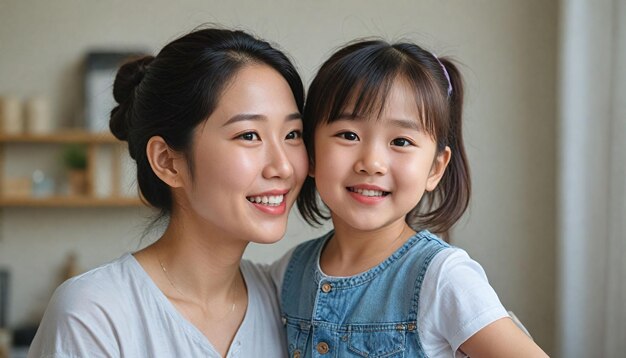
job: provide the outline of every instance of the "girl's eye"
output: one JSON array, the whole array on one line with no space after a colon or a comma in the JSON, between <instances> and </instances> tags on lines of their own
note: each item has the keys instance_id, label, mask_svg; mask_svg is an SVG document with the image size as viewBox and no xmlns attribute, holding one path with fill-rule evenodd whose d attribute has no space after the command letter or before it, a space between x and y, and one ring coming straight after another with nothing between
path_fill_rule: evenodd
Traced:
<instances>
[{"instance_id":1,"label":"girl's eye","mask_svg":"<svg viewBox=\"0 0 626 358\"><path fill-rule=\"evenodd\" d=\"M294 130L289 133L288 134L286 137L287 140L291 140L298 139L302 138L302 131L298 130Z\"/></svg>"},{"instance_id":2,"label":"girl's eye","mask_svg":"<svg viewBox=\"0 0 626 358\"><path fill-rule=\"evenodd\" d=\"M248 132L241 134L235 138L240 139L241 139L245 141L253 141L260 140L260 139L257 133L253 132Z\"/></svg>"},{"instance_id":3,"label":"girl's eye","mask_svg":"<svg viewBox=\"0 0 626 358\"><path fill-rule=\"evenodd\" d=\"M337 135L337 136L343 139L345 139L349 141L358 141L359 139L358 135L353 132L342 132L338 134Z\"/></svg>"},{"instance_id":4,"label":"girl's eye","mask_svg":"<svg viewBox=\"0 0 626 358\"><path fill-rule=\"evenodd\" d=\"M397 146L404 147L414 145L410 141L404 138L397 138L393 140L392 140L391 144L395 146Z\"/></svg>"}]
</instances>

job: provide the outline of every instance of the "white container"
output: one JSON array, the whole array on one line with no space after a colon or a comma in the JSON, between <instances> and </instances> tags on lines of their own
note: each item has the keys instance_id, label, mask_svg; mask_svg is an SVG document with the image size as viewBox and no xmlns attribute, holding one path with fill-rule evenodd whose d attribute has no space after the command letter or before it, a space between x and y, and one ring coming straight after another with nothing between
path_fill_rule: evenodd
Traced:
<instances>
[{"instance_id":1,"label":"white container","mask_svg":"<svg viewBox=\"0 0 626 358\"><path fill-rule=\"evenodd\" d=\"M45 134L53 132L55 128L52 121L49 101L43 97L34 97L25 102L25 110L26 128L27 132L34 134Z\"/></svg>"},{"instance_id":2,"label":"white container","mask_svg":"<svg viewBox=\"0 0 626 358\"><path fill-rule=\"evenodd\" d=\"M0 97L0 132L7 134L19 134L24 132L22 105L19 99L15 97Z\"/></svg>"}]
</instances>

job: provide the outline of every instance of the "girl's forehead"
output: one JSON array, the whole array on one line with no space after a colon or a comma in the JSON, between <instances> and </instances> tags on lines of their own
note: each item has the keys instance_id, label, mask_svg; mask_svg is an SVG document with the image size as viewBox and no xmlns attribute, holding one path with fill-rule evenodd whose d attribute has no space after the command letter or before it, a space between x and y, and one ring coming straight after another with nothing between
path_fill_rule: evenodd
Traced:
<instances>
[{"instance_id":1,"label":"girl's forehead","mask_svg":"<svg viewBox=\"0 0 626 358\"><path fill-rule=\"evenodd\" d=\"M403 81L395 80L387 91L378 91L370 93L364 93L357 90L353 91L346 102L335 116L331 116L330 121L339 120L378 120L395 119L410 120L422 125L424 121L423 105L420 102L420 98L416 94L414 90Z\"/></svg>"}]
</instances>

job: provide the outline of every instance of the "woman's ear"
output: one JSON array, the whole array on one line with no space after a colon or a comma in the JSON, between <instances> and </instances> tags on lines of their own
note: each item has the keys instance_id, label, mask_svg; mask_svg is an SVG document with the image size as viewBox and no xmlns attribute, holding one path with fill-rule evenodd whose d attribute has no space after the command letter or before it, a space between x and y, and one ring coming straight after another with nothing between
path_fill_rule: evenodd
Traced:
<instances>
[{"instance_id":1,"label":"woman's ear","mask_svg":"<svg viewBox=\"0 0 626 358\"><path fill-rule=\"evenodd\" d=\"M181 175L186 172L183 166L185 162L183 155L180 153L171 149L161 136L152 136L149 140L146 146L146 150L147 158L151 166L154 173L166 184L173 188L181 187L184 181Z\"/></svg>"},{"instance_id":2,"label":"woman's ear","mask_svg":"<svg viewBox=\"0 0 626 358\"><path fill-rule=\"evenodd\" d=\"M426 185L426 191L430 192L434 190L443 176L451 158L451 150L447 145L442 151L437 154L434 161L429 174Z\"/></svg>"}]
</instances>

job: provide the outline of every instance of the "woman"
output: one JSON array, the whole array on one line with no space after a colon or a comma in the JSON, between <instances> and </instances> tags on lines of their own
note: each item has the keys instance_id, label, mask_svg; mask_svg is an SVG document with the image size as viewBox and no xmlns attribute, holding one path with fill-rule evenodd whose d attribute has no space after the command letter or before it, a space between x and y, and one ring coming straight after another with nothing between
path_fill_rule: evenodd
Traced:
<instances>
[{"instance_id":1,"label":"woman","mask_svg":"<svg viewBox=\"0 0 626 358\"><path fill-rule=\"evenodd\" d=\"M308 165L302 135L303 86L295 69L283 53L243 32L217 29L203 29L188 34L167 45L155 58L150 56L126 64L119 69L112 92L119 105L111 113L110 128L115 136L128 142L130 155L137 163L138 184L143 198L170 220L163 235L152 245L72 279L60 286L52 297L28 357L52 356L57 357L246 357L260 354L270 357L284 356L286 347L274 288L264 271L241 259L248 242L273 243L285 234L288 213L305 178Z\"/></svg>"}]
</instances>

